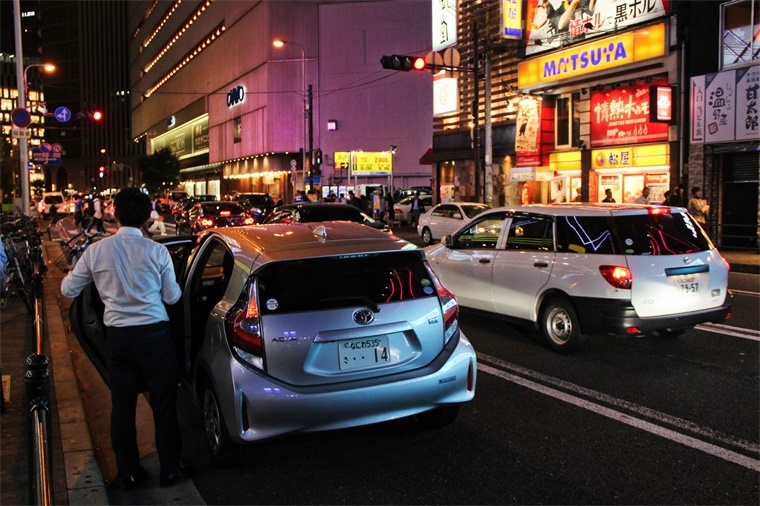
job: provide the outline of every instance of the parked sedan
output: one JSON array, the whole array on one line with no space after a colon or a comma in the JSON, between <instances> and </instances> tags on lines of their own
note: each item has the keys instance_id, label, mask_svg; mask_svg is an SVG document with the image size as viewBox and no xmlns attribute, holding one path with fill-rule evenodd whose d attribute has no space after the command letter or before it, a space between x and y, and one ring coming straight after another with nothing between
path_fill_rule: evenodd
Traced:
<instances>
[{"instance_id":1,"label":"parked sedan","mask_svg":"<svg viewBox=\"0 0 760 506\"><path fill-rule=\"evenodd\" d=\"M463 226L474 217L490 208L488 205L480 203L454 202L439 204L421 215L417 227L417 231L420 235L424 244L429 245L446 235L452 234Z\"/></svg>"},{"instance_id":2,"label":"parked sedan","mask_svg":"<svg viewBox=\"0 0 760 506\"><path fill-rule=\"evenodd\" d=\"M233 202L219 201L212 201L210 202L196 202L187 212L186 216L178 215L176 219L176 225L175 229L177 235L189 234L195 234L211 228L232 227L251 225L255 222L254 218L246 212L244 208L238 204Z\"/></svg>"},{"instance_id":3,"label":"parked sedan","mask_svg":"<svg viewBox=\"0 0 760 506\"><path fill-rule=\"evenodd\" d=\"M324 224L303 223L275 224L210 230L195 238L187 236L161 239L171 253L183 299L167 308L183 383L201 406L206 440L217 463L235 461L239 456L238 445L294 433L341 429L412 416L420 427L436 428L454 422L461 405L474 398L478 365L473 348L459 327L457 298L439 282L427 263L423 251L398 238L358 224L336 222ZM102 305L94 284L90 284L70 306L71 325L86 353L107 382L103 346Z\"/></svg>"},{"instance_id":4,"label":"parked sedan","mask_svg":"<svg viewBox=\"0 0 760 506\"><path fill-rule=\"evenodd\" d=\"M336 221L347 221L357 223L390 233L389 227L385 224L371 218L353 205L336 203L305 203L303 204L289 204L277 207L263 223L306 223Z\"/></svg>"}]
</instances>

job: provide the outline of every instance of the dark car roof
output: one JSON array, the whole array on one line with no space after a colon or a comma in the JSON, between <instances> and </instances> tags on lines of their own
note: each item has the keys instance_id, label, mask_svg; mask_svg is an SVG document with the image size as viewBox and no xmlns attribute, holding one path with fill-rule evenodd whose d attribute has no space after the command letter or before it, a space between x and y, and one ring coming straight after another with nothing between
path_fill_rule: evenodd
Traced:
<instances>
[{"instance_id":1,"label":"dark car roof","mask_svg":"<svg viewBox=\"0 0 760 506\"><path fill-rule=\"evenodd\" d=\"M220 201L212 201L210 202L201 202L198 204L202 207L204 214L217 214L222 211L228 211L235 214L242 214L246 212L239 204L234 202Z\"/></svg>"},{"instance_id":2,"label":"dark car roof","mask_svg":"<svg viewBox=\"0 0 760 506\"><path fill-rule=\"evenodd\" d=\"M278 209L298 209L302 222L339 221L352 221L363 222L368 218L358 208L350 204L332 203L309 203L307 204L290 204L282 206Z\"/></svg>"}]
</instances>

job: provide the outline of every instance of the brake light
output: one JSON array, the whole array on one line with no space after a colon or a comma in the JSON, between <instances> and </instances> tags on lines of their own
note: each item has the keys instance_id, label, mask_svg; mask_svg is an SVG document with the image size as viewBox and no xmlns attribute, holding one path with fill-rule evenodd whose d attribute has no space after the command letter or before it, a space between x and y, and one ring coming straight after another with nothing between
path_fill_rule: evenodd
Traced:
<instances>
[{"instance_id":1,"label":"brake light","mask_svg":"<svg viewBox=\"0 0 760 506\"><path fill-rule=\"evenodd\" d=\"M230 216L231 212L229 211L221 211L219 212L220 216Z\"/></svg>"},{"instance_id":2,"label":"brake light","mask_svg":"<svg viewBox=\"0 0 760 506\"><path fill-rule=\"evenodd\" d=\"M454 294L449 289L444 286L430 267L429 264L425 263L426 268L428 271L436 289L442 307L444 323L444 344L448 343L454 335L458 334L458 303Z\"/></svg>"},{"instance_id":3,"label":"brake light","mask_svg":"<svg viewBox=\"0 0 760 506\"><path fill-rule=\"evenodd\" d=\"M658 206L656 207L649 207L647 212L651 215L658 215L671 214L671 208L669 207Z\"/></svg>"},{"instance_id":4,"label":"brake light","mask_svg":"<svg viewBox=\"0 0 760 506\"><path fill-rule=\"evenodd\" d=\"M264 370L264 359L263 340L259 308L256 299L256 283L252 282L249 288L248 297L245 305L228 315L225 324L227 335L237 356L249 364L259 369Z\"/></svg>"},{"instance_id":5,"label":"brake light","mask_svg":"<svg viewBox=\"0 0 760 506\"><path fill-rule=\"evenodd\" d=\"M627 267L617 266L603 265L598 268L605 280L615 288L626 289L630 289L632 284L632 273Z\"/></svg>"},{"instance_id":6,"label":"brake light","mask_svg":"<svg viewBox=\"0 0 760 506\"><path fill-rule=\"evenodd\" d=\"M215 222L212 218L204 217L205 218L201 218L200 222L203 227L206 228L210 228L214 226Z\"/></svg>"}]
</instances>

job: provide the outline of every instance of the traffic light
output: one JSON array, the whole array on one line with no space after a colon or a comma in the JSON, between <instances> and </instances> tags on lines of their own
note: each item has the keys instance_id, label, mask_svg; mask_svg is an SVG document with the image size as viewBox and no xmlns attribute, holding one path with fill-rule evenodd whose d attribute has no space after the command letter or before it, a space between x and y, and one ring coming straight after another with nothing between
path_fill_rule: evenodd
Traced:
<instances>
[{"instance_id":1,"label":"traffic light","mask_svg":"<svg viewBox=\"0 0 760 506\"><path fill-rule=\"evenodd\" d=\"M105 176L105 170L106 170L105 166L101 165L99 168L99 177L102 178Z\"/></svg>"},{"instance_id":2,"label":"traffic light","mask_svg":"<svg viewBox=\"0 0 760 506\"><path fill-rule=\"evenodd\" d=\"M317 149L314 153L314 164L317 165L321 165L322 163L322 151L321 149Z\"/></svg>"},{"instance_id":3,"label":"traffic light","mask_svg":"<svg viewBox=\"0 0 760 506\"><path fill-rule=\"evenodd\" d=\"M88 119L97 122L101 122L104 116L102 111L98 110L92 111L81 111L77 114L77 118L81 120Z\"/></svg>"},{"instance_id":4,"label":"traffic light","mask_svg":"<svg viewBox=\"0 0 760 506\"><path fill-rule=\"evenodd\" d=\"M425 59L421 57L402 55L383 55L380 61L383 68L393 70L407 72L411 70L420 71L424 71L427 65Z\"/></svg>"}]
</instances>

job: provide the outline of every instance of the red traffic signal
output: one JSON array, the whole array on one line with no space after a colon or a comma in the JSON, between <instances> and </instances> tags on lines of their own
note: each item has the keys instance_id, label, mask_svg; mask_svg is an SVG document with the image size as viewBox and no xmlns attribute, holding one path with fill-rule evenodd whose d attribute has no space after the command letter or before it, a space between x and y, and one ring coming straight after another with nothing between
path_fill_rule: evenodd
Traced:
<instances>
[{"instance_id":1,"label":"red traffic signal","mask_svg":"<svg viewBox=\"0 0 760 506\"><path fill-rule=\"evenodd\" d=\"M426 69L427 64L424 58L404 55L384 55L380 60L382 67L386 69L407 72L411 70L422 71Z\"/></svg>"},{"instance_id":2,"label":"red traffic signal","mask_svg":"<svg viewBox=\"0 0 760 506\"><path fill-rule=\"evenodd\" d=\"M91 116L94 121L101 121L103 118L103 113L100 111L96 110L91 113Z\"/></svg>"}]
</instances>

